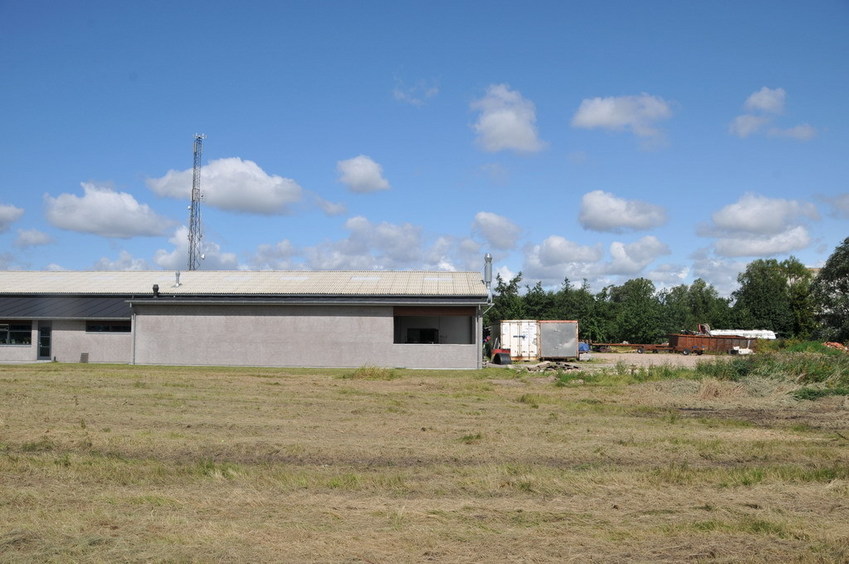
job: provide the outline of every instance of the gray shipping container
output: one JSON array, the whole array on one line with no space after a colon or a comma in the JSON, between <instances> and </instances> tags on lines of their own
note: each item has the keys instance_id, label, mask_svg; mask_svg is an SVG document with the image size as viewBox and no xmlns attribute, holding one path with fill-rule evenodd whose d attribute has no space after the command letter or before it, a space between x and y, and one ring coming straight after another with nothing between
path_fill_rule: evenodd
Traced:
<instances>
[{"instance_id":1,"label":"gray shipping container","mask_svg":"<svg viewBox=\"0 0 849 564\"><path fill-rule=\"evenodd\" d=\"M539 321L539 359L579 359L578 342L578 321L561 321Z\"/></svg>"}]
</instances>

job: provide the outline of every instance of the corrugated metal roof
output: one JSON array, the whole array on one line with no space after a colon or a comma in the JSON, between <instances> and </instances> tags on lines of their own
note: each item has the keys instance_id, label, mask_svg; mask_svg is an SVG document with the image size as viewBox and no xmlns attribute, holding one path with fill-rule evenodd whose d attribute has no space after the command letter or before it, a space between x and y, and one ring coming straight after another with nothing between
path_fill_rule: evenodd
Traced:
<instances>
[{"instance_id":1,"label":"corrugated metal roof","mask_svg":"<svg viewBox=\"0 0 849 564\"><path fill-rule=\"evenodd\" d=\"M139 297L153 294L152 286L157 284L162 295L190 296L217 295L275 296L298 295L331 296L448 296L486 298L487 292L480 273L472 272L410 271L187 271L179 273L180 285L176 283L176 273L164 271L0 271L0 294L31 295L45 294L52 295L130 295Z\"/></svg>"}]
</instances>

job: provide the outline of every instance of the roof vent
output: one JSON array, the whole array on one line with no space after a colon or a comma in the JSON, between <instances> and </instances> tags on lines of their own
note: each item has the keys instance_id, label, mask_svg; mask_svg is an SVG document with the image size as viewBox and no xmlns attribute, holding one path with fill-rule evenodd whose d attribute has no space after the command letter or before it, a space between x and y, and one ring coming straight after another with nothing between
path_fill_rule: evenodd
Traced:
<instances>
[{"instance_id":1,"label":"roof vent","mask_svg":"<svg viewBox=\"0 0 849 564\"><path fill-rule=\"evenodd\" d=\"M176 271L175 274L175 283L174 287L178 287L181 286L180 278L181 274L180 271Z\"/></svg>"},{"instance_id":2,"label":"roof vent","mask_svg":"<svg viewBox=\"0 0 849 564\"><path fill-rule=\"evenodd\" d=\"M153 294L155 298L158 298L160 293L160 289L158 284L153 284L152 288Z\"/></svg>"}]
</instances>

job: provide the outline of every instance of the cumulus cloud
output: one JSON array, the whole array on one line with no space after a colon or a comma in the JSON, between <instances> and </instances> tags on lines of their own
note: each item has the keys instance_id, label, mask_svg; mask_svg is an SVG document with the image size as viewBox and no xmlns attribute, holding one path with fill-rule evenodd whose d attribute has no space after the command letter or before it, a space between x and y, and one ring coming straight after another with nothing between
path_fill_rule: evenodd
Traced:
<instances>
[{"instance_id":1,"label":"cumulus cloud","mask_svg":"<svg viewBox=\"0 0 849 564\"><path fill-rule=\"evenodd\" d=\"M660 135L660 130L654 125L659 121L669 118L672 114L671 105L666 101L658 97L643 93L638 96L627 96L583 99L570 124L574 127L589 129L601 128L616 131L629 131L640 137L654 137Z\"/></svg>"},{"instance_id":2,"label":"cumulus cloud","mask_svg":"<svg viewBox=\"0 0 849 564\"><path fill-rule=\"evenodd\" d=\"M753 256L766 256L794 251L807 247L811 241L807 228L802 224L807 220L816 220L820 217L813 203L775 198L770 198L748 192L735 203L725 206L713 214L711 224L698 228L699 235L717 238L714 248L718 255L726 257Z\"/></svg>"},{"instance_id":3,"label":"cumulus cloud","mask_svg":"<svg viewBox=\"0 0 849 564\"><path fill-rule=\"evenodd\" d=\"M15 206L11 205L0 204L0 233L7 231L12 223L18 220L23 214L24 210Z\"/></svg>"},{"instance_id":4,"label":"cumulus cloud","mask_svg":"<svg viewBox=\"0 0 849 564\"><path fill-rule=\"evenodd\" d=\"M146 204L140 204L130 193L118 192L107 186L100 186L85 182L81 184L84 193L82 197L66 193L54 198L49 195L44 196L46 218L51 224L62 229L114 238L129 238L137 236L156 236L162 234L175 223L157 214Z\"/></svg>"},{"instance_id":5,"label":"cumulus cloud","mask_svg":"<svg viewBox=\"0 0 849 564\"><path fill-rule=\"evenodd\" d=\"M294 245L288 240L284 240L273 244L263 244L259 245L253 258L251 268L262 270L284 270L297 269L298 267L294 260L298 253Z\"/></svg>"},{"instance_id":6,"label":"cumulus cloud","mask_svg":"<svg viewBox=\"0 0 849 564\"><path fill-rule=\"evenodd\" d=\"M540 244L528 246L525 250L524 271L527 280L537 279L549 285L559 283L567 278L573 281L586 279L597 286L612 282L614 276L632 277L638 274L660 256L670 254L670 248L654 236L646 236L632 243L612 242L608 248L609 258L605 259L605 253L601 243L589 246L570 241L562 237L554 235L547 238ZM665 279L669 278L671 274L665 274Z\"/></svg>"},{"instance_id":7,"label":"cumulus cloud","mask_svg":"<svg viewBox=\"0 0 849 564\"><path fill-rule=\"evenodd\" d=\"M93 269L100 271L143 271L149 269L147 262L143 259L133 257L127 250L122 250L117 258L113 260L103 256L99 261L95 263Z\"/></svg>"},{"instance_id":8,"label":"cumulus cloud","mask_svg":"<svg viewBox=\"0 0 849 564\"><path fill-rule=\"evenodd\" d=\"M762 235L747 237L724 237L717 240L715 244L715 250L718 255L726 257L759 256L767 256L791 252L805 248L810 245L811 239L806 228L802 226L791 227L786 231L772 235Z\"/></svg>"},{"instance_id":9,"label":"cumulus cloud","mask_svg":"<svg viewBox=\"0 0 849 564\"><path fill-rule=\"evenodd\" d=\"M749 96L744 104L745 109L751 111L760 111L770 113L783 113L786 96L786 91L782 88L771 89L765 86L758 91Z\"/></svg>"},{"instance_id":10,"label":"cumulus cloud","mask_svg":"<svg viewBox=\"0 0 849 564\"><path fill-rule=\"evenodd\" d=\"M523 97L520 92L513 90L506 84L489 85L485 97L471 102L471 109L481 113L473 127L477 135L476 143L489 153L507 150L523 153L541 151L545 145L539 138L536 125L536 112L534 103Z\"/></svg>"},{"instance_id":11,"label":"cumulus cloud","mask_svg":"<svg viewBox=\"0 0 849 564\"><path fill-rule=\"evenodd\" d=\"M599 244L592 246L581 245L560 236L552 235L545 239L541 245L539 245L535 252L539 259L539 263L543 266L552 266L570 263L588 263L600 261L603 256L603 250Z\"/></svg>"},{"instance_id":12,"label":"cumulus cloud","mask_svg":"<svg viewBox=\"0 0 849 564\"><path fill-rule=\"evenodd\" d=\"M327 242L317 246L304 249L303 253L310 267L318 269L382 269L405 268L421 264L422 254L422 236L420 227L408 223L394 224L387 222L373 223L363 216L357 216L346 221L345 228L350 232L347 238L339 241Z\"/></svg>"},{"instance_id":13,"label":"cumulus cloud","mask_svg":"<svg viewBox=\"0 0 849 564\"><path fill-rule=\"evenodd\" d=\"M611 261L605 268L606 274L623 275L634 275L639 273L648 265L660 256L670 254L669 246L653 236L646 236L633 243L627 244L619 242L613 242L610 246Z\"/></svg>"},{"instance_id":14,"label":"cumulus cloud","mask_svg":"<svg viewBox=\"0 0 849 564\"><path fill-rule=\"evenodd\" d=\"M635 200L625 200L605 191L597 190L587 193L582 197L579 215L579 221L585 229L606 232L622 232L628 230L644 230L660 226L666 223L667 219L666 211L659 206Z\"/></svg>"},{"instance_id":15,"label":"cumulus cloud","mask_svg":"<svg viewBox=\"0 0 849 564\"><path fill-rule=\"evenodd\" d=\"M45 245L53 242L53 238L47 234L36 229L19 229L17 237L13 244L15 247L23 249Z\"/></svg>"},{"instance_id":16,"label":"cumulus cloud","mask_svg":"<svg viewBox=\"0 0 849 564\"><path fill-rule=\"evenodd\" d=\"M171 250L160 249L155 252L154 261L157 266L163 269L179 270L186 267L188 260L188 226L179 226L168 240L175 247ZM204 256L201 268L209 270L231 270L238 267L238 261L235 254L222 251L220 245L205 238L201 244L201 252Z\"/></svg>"},{"instance_id":17,"label":"cumulus cloud","mask_svg":"<svg viewBox=\"0 0 849 564\"><path fill-rule=\"evenodd\" d=\"M337 216L346 213L347 207L341 203L331 202L318 196L314 196L316 205L322 210L325 215L330 216Z\"/></svg>"},{"instance_id":18,"label":"cumulus cloud","mask_svg":"<svg viewBox=\"0 0 849 564\"><path fill-rule=\"evenodd\" d=\"M358 193L365 193L389 189L391 184L383 177L382 167L368 156L364 155L360 155L353 158L337 162L337 170L340 174L339 181L348 186L351 191Z\"/></svg>"},{"instance_id":19,"label":"cumulus cloud","mask_svg":"<svg viewBox=\"0 0 849 564\"><path fill-rule=\"evenodd\" d=\"M729 126L729 131L738 137L745 138L762 130L766 125L770 123L770 118L745 114L736 117Z\"/></svg>"},{"instance_id":20,"label":"cumulus cloud","mask_svg":"<svg viewBox=\"0 0 849 564\"><path fill-rule=\"evenodd\" d=\"M738 288L737 276L746 269L748 261L739 261L716 258L705 252L698 252L694 258L692 271L694 278L700 278L714 287L721 296L729 296Z\"/></svg>"},{"instance_id":21,"label":"cumulus cloud","mask_svg":"<svg viewBox=\"0 0 849 564\"><path fill-rule=\"evenodd\" d=\"M501 250L506 250L514 248L521 233L521 228L517 225L505 217L489 212L478 212L475 216L472 227L472 232L479 235L493 248Z\"/></svg>"},{"instance_id":22,"label":"cumulus cloud","mask_svg":"<svg viewBox=\"0 0 849 564\"><path fill-rule=\"evenodd\" d=\"M728 132L743 139L755 134L761 134L773 137L787 138L802 141L807 141L815 137L817 132L815 128L807 123L787 128L772 125L778 115L783 114L785 107L786 93L783 88L772 89L765 86L751 94L744 103L744 109L749 112L735 117L729 125Z\"/></svg>"},{"instance_id":23,"label":"cumulus cloud","mask_svg":"<svg viewBox=\"0 0 849 564\"><path fill-rule=\"evenodd\" d=\"M713 224L721 231L728 232L747 233L761 235L774 235L785 231L796 224L802 218L819 219L819 215L813 203L767 197L752 193L746 193L737 202L723 207L712 215Z\"/></svg>"},{"instance_id":24,"label":"cumulus cloud","mask_svg":"<svg viewBox=\"0 0 849 564\"><path fill-rule=\"evenodd\" d=\"M299 184L293 180L276 175L270 175L254 162L234 157L214 160L201 168L201 189L204 204L222 210L266 215L285 214L290 212L290 206L302 200L303 190ZM187 200L191 200L192 180L193 172L191 168L183 171L170 170L163 177L147 180L148 187L160 196Z\"/></svg>"}]
</instances>

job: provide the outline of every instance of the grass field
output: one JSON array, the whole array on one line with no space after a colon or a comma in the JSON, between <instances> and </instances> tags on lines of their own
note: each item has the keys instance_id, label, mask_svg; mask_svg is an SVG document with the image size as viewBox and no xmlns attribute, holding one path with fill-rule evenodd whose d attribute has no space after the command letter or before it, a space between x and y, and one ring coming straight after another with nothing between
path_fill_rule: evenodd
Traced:
<instances>
[{"instance_id":1,"label":"grass field","mask_svg":"<svg viewBox=\"0 0 849 564\"><path fill-rule=\"evenodd\" d=\"M417 562L849 562L849 400L842 394L798 399L799 379L757 376L729 379L673 368L582 370L559 375L520 375L504 368L470 371L226 369L50 364L0 366L0 559L4 561L227 561L380 563Z\"/></svg>"}]
</instances>

